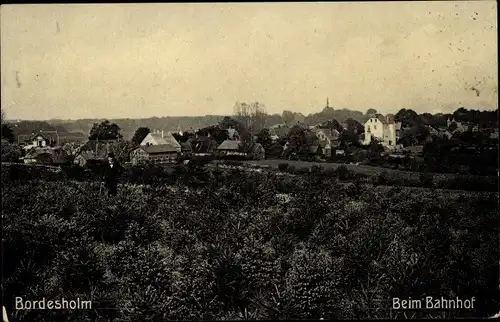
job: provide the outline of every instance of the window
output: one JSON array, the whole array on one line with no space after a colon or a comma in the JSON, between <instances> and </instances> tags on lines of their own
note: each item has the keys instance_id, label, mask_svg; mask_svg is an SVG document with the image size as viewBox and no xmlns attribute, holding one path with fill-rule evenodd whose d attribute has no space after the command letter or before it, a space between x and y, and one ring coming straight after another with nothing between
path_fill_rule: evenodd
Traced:
<instances>
[{"instance_id":1,"label":"window","mask_svg":"<svg viewBox=\"0 0 500 322\"><path fill-rule=\"evenodd\" d=\"M370 126L367 126L367 132L370 132Z\"/></svg>"}]
</instances>

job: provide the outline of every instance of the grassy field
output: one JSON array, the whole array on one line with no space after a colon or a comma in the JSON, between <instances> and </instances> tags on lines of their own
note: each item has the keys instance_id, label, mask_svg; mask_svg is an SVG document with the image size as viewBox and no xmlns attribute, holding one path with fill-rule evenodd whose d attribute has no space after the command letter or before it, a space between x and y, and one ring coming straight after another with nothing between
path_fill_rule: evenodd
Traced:
<instances>
[{"instance_id":1,"label":"grassy field","mask_svg":"<svg viewBox=\"0 0 500 322\"><path fill-rule=\"evenodd\" d=\"M27 180L2 182L4 302L12 320L91 320L112 321L166 320L320 319L366 319L415 317L420 318L486 317L498 312L498 237L498 193L451 191L338 183L336 179L300 175L279 177L269 173L246 172L225 170L216 177L209 175L195 185L172 180L145 185L122 183L115 199L99 193L99 184L95 182ZM477 306L472 310L423 310L408 312L390 310L392 297L415 298L428 295L438 297L476 298ZM14 296L28 298L92 298L94 310L22 311L13 309Z\"/></svg>"},{"instance_id":2,"label":"grassy field","mask_svg":"<svg viewBox=\"0 0 500 322\"><path fill-rule=\"evenodd\" d=\"M318 162L299 161L287 160L275 160L270 159L266 160L245 161L246 164L259 166L270 167L277 170L280 163L287 163L297 169L311 168L314 165L319 165L325 169L334 170L341 166L345 166L350 171L371 176L375 176L385 171L390 174L394 174L414 179L418 179L420 174L419 172L406 171L388 168L369 166L365 165L345 164L340 163ZM453 174L433 174L437 176L448 177L457 176Z\"/></svg>"}]
</instances>

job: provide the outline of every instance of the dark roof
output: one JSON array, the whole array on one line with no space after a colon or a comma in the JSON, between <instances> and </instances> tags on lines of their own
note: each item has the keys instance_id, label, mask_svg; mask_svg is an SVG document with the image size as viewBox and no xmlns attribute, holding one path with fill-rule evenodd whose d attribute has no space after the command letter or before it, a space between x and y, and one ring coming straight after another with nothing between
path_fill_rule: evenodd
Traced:
<instances>
[{"instance_id":1,"label":"dark roof","mask_svg":"<svg viewBox=\"0 0 500 322\"><path fill-rule=\"evenodd\" d=\"M239 141L225 140L225 141L221 143L217 149L220 150L238 150L240 146L240 142Z\"/></svg>"},{"instance_id":2,"label":"dark roof","mask_svg":"<svg viewBox=\"0 0 500 322\"><path fill-rule=\"evenodd\" d=\"M394 120L394 116L389 114L385 116L381 115L377 115L377 119L378 119L384 124L391 124L395 123Z\"/></svg>"}]
</instances>

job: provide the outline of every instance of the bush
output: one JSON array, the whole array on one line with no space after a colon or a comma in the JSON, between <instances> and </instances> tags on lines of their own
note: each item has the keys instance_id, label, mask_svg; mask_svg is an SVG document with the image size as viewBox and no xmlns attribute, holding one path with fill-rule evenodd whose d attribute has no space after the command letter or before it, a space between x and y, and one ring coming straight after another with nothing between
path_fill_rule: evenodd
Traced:
<instances>
[{"instance_id":1,"label":"bush","mask_svg":"<svg viewBox=\"0 0 500 322\"><path fill-rule=\"evenodd\" d=\"M282 163L278 164L278 167L279 171L283 172L287 171L287 170L289 166L289 164L287 163Z\"/></svg>"},{"instance_id":2,"label":"bush","mask_svg":"<svg viewBox=\"0 0 500 322\"><path fill-rule=\"evenodd\" d=\"M420 185L423 187L432 187L434 186L433 181L433 174L431 173L427 173L423 172L425 173L421 173L419 179Z\"/></svg>"},{"instance_id":3,"label":"bush","mask_svg":"<svg viewBox=\"0 0 500 322\"><path fill-rule=\"evenodd\" d=\"M351 173L345 165L342 165L338 167L336 171L338 176L340 180L347 180L351 175Z\"/></svg>"},{"instance_id":4,"label":"bush","mask_svg":"<svg viewBox=\"0 0 500 322\"><path fill-rule=\"evenodd\" d=\"M321 165L313 164L311 168L311 172L314 174L321 174L324 170L324 169Z\"/></svg>"},{"instance_id":5,"label":"bush","mask_svg":"<svg viewBox=\"0 0 500 322\"><path fill-rule=\"evenodd\" d=\"M383 172L379 173L375 180L376 184L379 185L387 185L389 182L389 176L387 171L381 171Z\"/></svg>"},{"instance_id":6,"label":"bush","mask_svg":"<svg viewBox=\"0 0 500 322\"><path fill-rule=\"evenodd\" d=\"M167 185L122 184L114 198L98 194L99 185L93 182L32 180L2 181L3 266L5 303L14 320L92 320L96 319L136 321L146 319L166 320L279 319L316 319L395 318L386 310L372 310L394 296L403 297L431 294L465 298L477 297L478 306L468 311L457 310L444 312L444 317L478 317L496 313L498 309L498 262L491 260L498 253L498 193L364 186L360 176L354 183L337 184L321 176L278 176L274 173L224 172L217 178L211 177L198 186L188 184L188 178L198 178L188 173L185 181L174 179ZM40 294L52 298L86 296L92 293L96 310L54 311L12 310L14 296L35 297ZM129 172L156 171L159 178L170 178L163 168L132 168ZM415 318L431 318L435 311L418 309ZM385 179L391 182L408 180L402 175ZM135 310L104 310L110 307L133 307ZM436 183L444 182L436 175ZM2 167L2 179L7 170Z\"/></svg>"}]
</instances>

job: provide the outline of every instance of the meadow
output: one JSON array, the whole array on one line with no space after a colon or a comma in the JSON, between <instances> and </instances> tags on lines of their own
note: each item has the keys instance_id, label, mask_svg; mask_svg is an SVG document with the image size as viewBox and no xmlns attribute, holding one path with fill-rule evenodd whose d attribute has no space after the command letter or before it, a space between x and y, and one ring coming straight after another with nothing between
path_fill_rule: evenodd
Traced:
<instances>
[{"instance_id":1,"label":"meadow","mask_svg":"<svg viewBox=\"0 0 500 322\"><path fill-rule=\"evenodd\" d=\"M120 186L118 196L111 198L99 192L99 183L92 180L77 181L66 177L9 176L2 167L2 193L4 302L12 320L118 320L125 321L187 319L345 319L486 317L497 313L499 302L498 248L498 193L380 185L332 176L316 175L312 172L289 176L279 176L270 172L247 172L233 170L172 173L157 180L137 172L129 173ZM453 298L476 298L476 306L471 310L432 310L392 311L392 298L418 298L426 296ZM79 298L92 301L92 310L52 311L17 311L13 308L15 295L25 298Z\"/></svg>"}]
</instances>

